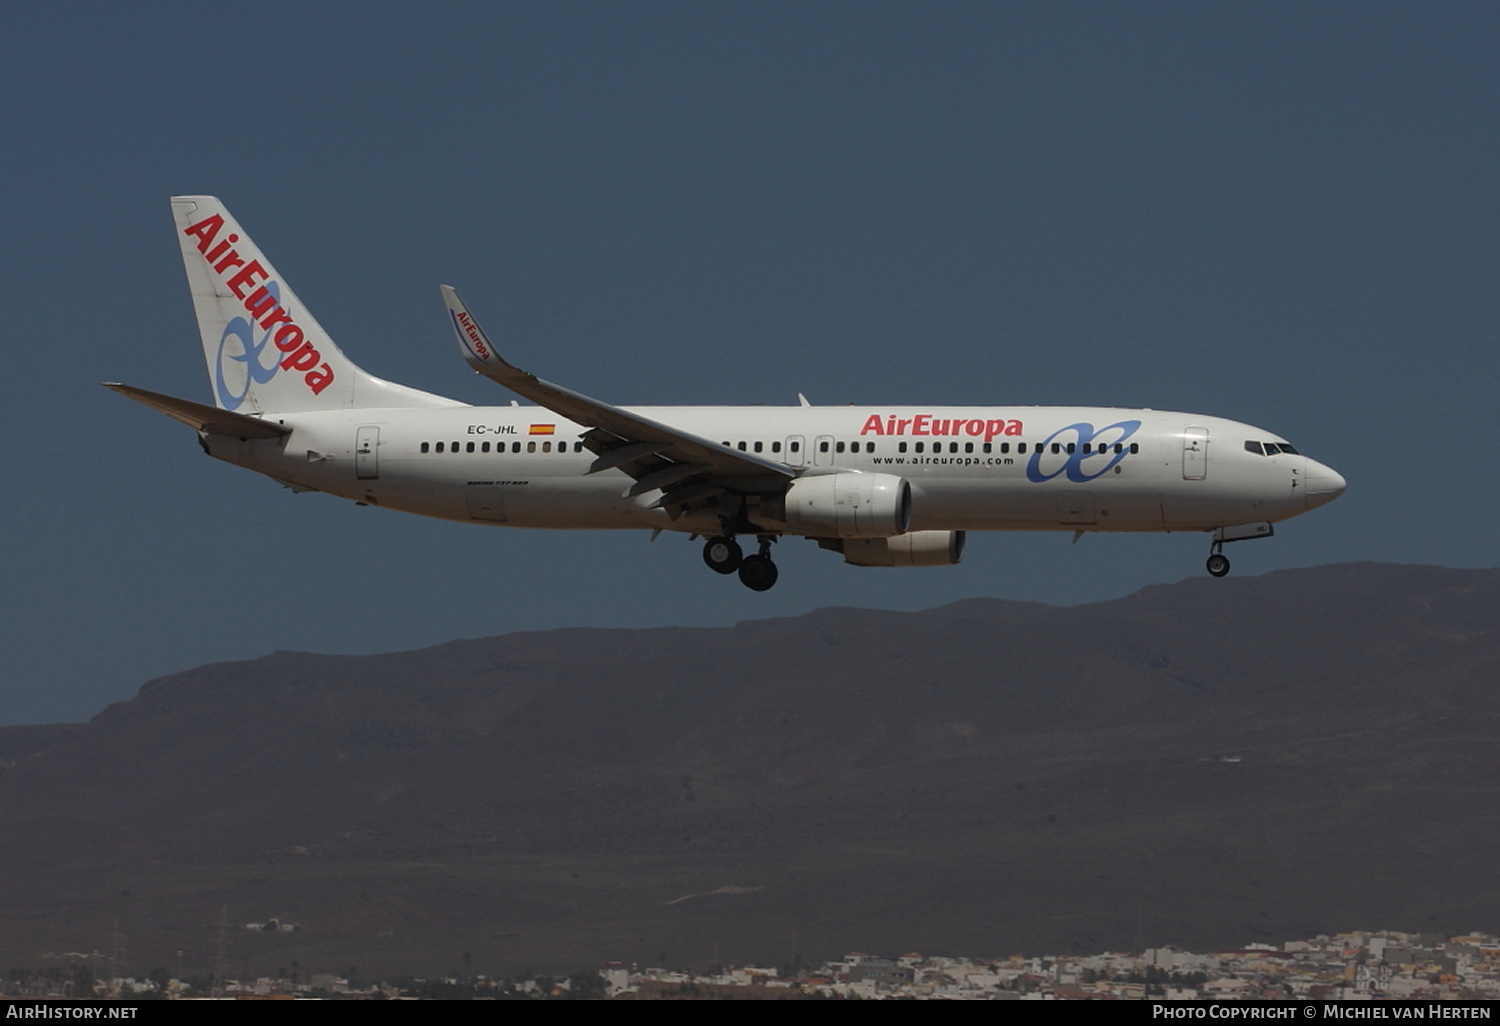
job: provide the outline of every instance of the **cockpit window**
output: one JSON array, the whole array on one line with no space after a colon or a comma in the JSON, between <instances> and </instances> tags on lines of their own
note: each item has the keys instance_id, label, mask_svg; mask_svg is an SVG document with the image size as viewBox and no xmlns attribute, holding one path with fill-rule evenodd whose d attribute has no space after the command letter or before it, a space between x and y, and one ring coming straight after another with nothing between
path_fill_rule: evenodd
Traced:
<instances>
[{"instance_id":1,"label":"cockpit window","mask_svg":"<svg viewBox=\"0 0 1500 1026\"><path fill-rule=\"evenodd\" d=\"M1273 442L1245 441L1244 446L1246 451L1260 455L1272 456L1284 453L1298 456L1298 450L1288 443L1283 442L1279 443Z\"/></svg>"}]
</instances>

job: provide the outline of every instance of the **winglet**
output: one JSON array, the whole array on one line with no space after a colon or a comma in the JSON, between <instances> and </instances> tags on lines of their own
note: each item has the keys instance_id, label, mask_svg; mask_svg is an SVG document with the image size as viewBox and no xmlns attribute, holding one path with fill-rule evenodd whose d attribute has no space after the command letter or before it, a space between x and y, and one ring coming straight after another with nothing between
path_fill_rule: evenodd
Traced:
<instances>
[{"instance_id":1,"label":"winglet","mask_svg":"<svg viewBox=\"0 0 1500 1026\"><path fill-rule=\"evenodd\" d=\"M440 290L450 315L464 358L476 372L494 377L494 371L517 370L500 357L480 326L467 309L455 289L447 285L440 285Z\"/></svg>"},{"instance_id":2,"label":"winglet","mask_svg":"<svg viewBox=\"0 0 1500 1026\"><path fill-rule=\"evenodd\" d=\"M640 457L661 456L675 469L688 468L689 477L704 471L722 478L784 480L797 475L789 466L755 455L726 448L719 444L543 380L503 360L452 287L444 285L439 286L459 340L462 354L472 369L520 395L581 426L614 436L619 442L589 447L599 457L623 444L642 444L620 468ZM653 479L653 487L661 487L678 482L674 479ZM607 460L593 468L600 471L611 465ZM647 471L631 475L641 480Z\"/></svg>"}]
</instances>

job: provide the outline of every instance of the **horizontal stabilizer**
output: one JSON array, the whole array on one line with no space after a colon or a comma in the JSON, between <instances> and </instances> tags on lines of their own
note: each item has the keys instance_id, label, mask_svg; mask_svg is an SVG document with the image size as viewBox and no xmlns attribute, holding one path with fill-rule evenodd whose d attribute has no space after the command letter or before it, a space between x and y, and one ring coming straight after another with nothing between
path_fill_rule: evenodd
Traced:
<instances>
[{"instance_id":1,"label":"horizontal stabilizer","mask_svg":"<svg viewBox=\"0 0 1500 1026\"><path fill-rule=\"evenodd\" d=\"M202 432L244 439L264 439L280 437L291 433L291 428L261 419L166 395L118 383L103 383L105 387L139 402Z\"/></svg>"}]
</instances>

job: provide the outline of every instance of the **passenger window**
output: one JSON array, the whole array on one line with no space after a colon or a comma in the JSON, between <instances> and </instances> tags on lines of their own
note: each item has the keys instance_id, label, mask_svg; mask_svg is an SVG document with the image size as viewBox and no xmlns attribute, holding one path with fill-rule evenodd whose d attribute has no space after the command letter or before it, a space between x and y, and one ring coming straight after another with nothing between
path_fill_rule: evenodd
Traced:
<instances>
[{"instance_id":1,"label":"passenger window","mask_svg":"<svg viewBox=\"0 0 1500 1026\"><path fill-rule=\"evenodd\" d=\"M898 453L906 453L908 443L904 441L898 443Z\"/></svg>"},{"instance_id":2,"label":"passenger window","mask_svg":"<svg viewBox=\"0 0 1500 1026\"><path fill-rule=\"evenodd\" d=\"M845 450L845 443L841 441L836 443L835 448L836 453L843 453Z\"/></svg>"},{"instance_id":3,"label":"passenger window","mask_svg":"<svg viewBox=\"0 0 1500 1026\"><path fill-rule=\"evenodd\" d=\"M536 441L529 441L527 444L527 453L536 453Z\"/></svg>"},{"instance_id":4,"label":"passenger window","mask_svg":"<svg viewBox=\"0 0 1500 1026\"><path fill-rule=\"evenodd\" d=\"M926 443L918 442L915 445L915 453L923 453L925 444Z\"/></svg>"},{"instance_id":5,"label":"passenger window","mask_svg":"<svg viewBox=\"0 0 1500 1026\"><path fill-rule=\"evenodd\" d=\"M771 452L778 455L781 451L781 447L782 443L779 441L773 441L771 444Z\"/></svg>"},{"instance_id":6,"label":"passenger window","mask_svg":"<svg viewBox=\"0 0 1500 1026\"><path fill-rule=\"evenodd\" d=\"M460 443L456 440L451 443L450 452L453 453L458 453L460 450Z\"/></svg>"},{"instance_id":7,"label":"passenger window","mask_svg":"<svg viewBox=\"0 0 1500 1026\"><path fill-rule=\"evenodd\" d=\"M964 449L965 453L974 453L974 443L970 442L966 442Z\"/></svg>"},{"instance_id":8,"label":"passenger window","mask_svg":"<svg viewBox=\"0 0 1500 1026\"><path fill-rule=\"evenodd\" d=\"M1130 448L1130 453L1135 454L1139 452L1139 447L1138 443L1131 443Z\"/></svg>"},{"instance_id":9,"label":"passenger window","mask_svg":"<svg viewBox=\"0 0 1500 1026\"><path fill-rule=\"evenodd\" d=\"M826 440L819 443L819 451L823 453L829 453L829 444Z\"/></svg>"},{"instance_id":10,"label":"passenger window","mask_svg":"<svg viewBox=\"0 0 1500 1026\"><path fill-rule=\"evenodd\" d=\"M796 453L800 452L800 442L794 441L790 443L789 449L791 453Z\"/></svg>"},{"instance_id":11,"label":"passenger window","mask_svg":"<svg viewBox=\"0 0 1500 1026\"><path fill-rule=\"evenodd\" d=\"M763 444L760 440L753 443L753 451L756 453L761 453L763 450Z\"/></svg>"},{"instance_id":12,"label":"passenger window","mask_svg":"<svg viewBox=\"0 0 1500 1026\"><path fill-rule=\"evenodd\" d=\"M1076 446L1075 443L1068 443L1066 446L1066 450L1069 455L1074 454L1076 450Z\"/></svg>"},{"instance_id":13,"label":"passenger window","mask_svg":"<svg viewBox=\"0 0 1500 1026\"><path fill-rule=\"evenodd\" d=\"M544 441L542 444L542 451L545 453L550 453L552 448L552 443L549 441Z\"/></svg>"},{"instance_id":14,"label":"passenger window","mask_svg":"<svg viewBox=\"0 0 1500 1026\"><path fill-rule=\"evenodd\" d=\"M747 446L745 441L739 441L737 444L737 449L742 452L747 451Z\"/></svg>"},{"instance_id":15,"label":"passenger window","mask_svg":"<svg viewBox=\"0 0 1500 1026\"><path fill-rule=\"evenodd\" d=\"M466 445L466 450L469 454L475 452L475 443L469 441Z\"/></svg>"},{"instance_id":16,"label":"passenger window","mask_svg":"<svg viewBox=\"0 0 1500 1026\"><path fill-rule=\"evenodd\" d=\"M439 441L436 445L435 450L437 453L441 453L445 452L445 443Z\"/></svg>"},{"instance_id":17,"label":"passenger window","mask_svg":"<svg viewBox=\"0 0 1500 1026\"><path fill-rule=\"evenodd\" d=\"M1017 444L1017 454L1026 454L1027 450L1027 443L1023 442Z\"/></svg>"},{"instance_id":18,"label":"passenger window","mask_svg":"<svg viewBox=\"0 0 1500 1026\"><path fill-rule=\"evenodd\" d=\"M428 453L430 449L430 446L428 442L422 442L420 445L420 453Z\"/></svg>"},{"instance_id":19,"label":"passenger window","mask_svg":"<svg viewBox=\"0 0 1500 1026\"><path fill-rule=\"evenodd\" d=\"M517 454L521 452L521 443L518 441L512 443L512 447L511 451L513 454Z\"/></svg>"}]
</instances>

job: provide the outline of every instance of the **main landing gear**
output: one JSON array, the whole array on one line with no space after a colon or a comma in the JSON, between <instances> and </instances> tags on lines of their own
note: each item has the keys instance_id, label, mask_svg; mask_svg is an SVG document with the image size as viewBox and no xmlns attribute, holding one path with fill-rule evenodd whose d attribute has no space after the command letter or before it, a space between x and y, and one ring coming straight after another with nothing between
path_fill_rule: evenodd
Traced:
<instances>
[{"instance_id":1,"label":"main landing gear","mask_svg":"<svg viewBox=\"0 0 1500 1026\"><path fill-rule=\"evenodd\" d=\"M726 575L738 572L741 583L755 591L767 591L776 583L779 573L770 556L770 546L774 539L772 535L759 535L759 549L755 555L743 556L741 548L732 536L726 535L708 539L703 550L703 559L708 567L718 573Z\"/></svg>"},{"instance_id":2,"label":"main landing gear","mask_svg":"<svg viewBox=\"0 0 1500 1026\"><path fill-rule=\"evenodd\" d=\"M742 551L737 542L731 537L718 537L707 540L703 552L703 559L707 566L718 574L731 574L740 568L743 560Z\"/></svg>"},{"instance_id":3,"label":"main landing gear","mask_svg":"<svg viewBox=\"0 0 1500 1026\"><path fill-rule=\"evenodd\" d=\"M1215 577L1222 577L1228 574L1231 565L1229 560L1221 552L1223 542L1215 541L1212 546L1211 553L1206 562L1206 567L1209 574Z\"/></svg>"}]
</instances>

